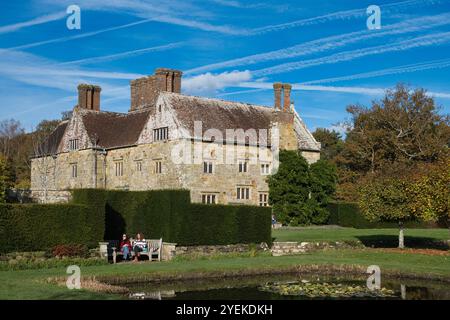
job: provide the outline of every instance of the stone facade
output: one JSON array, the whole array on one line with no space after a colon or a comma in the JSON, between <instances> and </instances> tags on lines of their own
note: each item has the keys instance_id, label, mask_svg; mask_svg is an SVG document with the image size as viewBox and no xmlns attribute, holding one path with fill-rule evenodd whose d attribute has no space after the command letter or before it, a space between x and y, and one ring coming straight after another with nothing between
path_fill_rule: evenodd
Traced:
<instances>
[{"instance_id":1,"label":"stone facade","mask_svg":"<svg viewBox=\"0 0 450 320\"><path fill-rule=\"evenodd\" d=\"M32 159L31 181L33 198L41 202L56 202L67 201L70 197L70 190L78 188L97 188L138 191L160 189L189 189L192 202L210 202L220 204L236 204L267 205L268 186L266 180L277 166L276 156L279 149L300 150L309 163L313 163L320 158L320 144L315 141L296 112L280 102L275 102L279 109L180 95L181 72L159 68L156 75L145 80L139 79L131 83L132 91L131 112L124 114L100 111L97 105L88 107L76 106L70 120L62 122L45 144L43 151ZM95 86L80 85L79 89L80 101L84 102L87 90L100 95L100 89ZM230 139L224 132L230 129L244 132L243 138L237 134ZM290 95L290 85L283 84L284 95ZM212 130L216 130L212 137L207 133ZM202 125L199 132L197 122ZM94 103L101 99L97 96Z\"/></svg>"}]
</instances>

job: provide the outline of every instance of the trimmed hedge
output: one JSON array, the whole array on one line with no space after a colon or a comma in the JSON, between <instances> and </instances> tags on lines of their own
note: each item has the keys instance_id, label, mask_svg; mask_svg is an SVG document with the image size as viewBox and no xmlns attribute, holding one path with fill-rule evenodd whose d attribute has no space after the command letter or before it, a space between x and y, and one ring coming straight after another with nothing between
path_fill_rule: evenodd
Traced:
<instances>
[{"instance_id":1,"label":"trimmed hedge","mask_svg":"<svg viewBox=\"0 0 450 320\"><path fill-rule=\"evenodd\" d=\"M338 225L344 227L351 227L359 229L386 228L398 228L398 224L393 222L371 222L366 219L362 214L357 203L345 202L333 202L328 205L328 209L330 213L330 217L328 221L328 225ZM408 222L403 225L407 228L432 228L437 226L434 224L418 222Z\"/></svg>"},{"instance_id":2,"label":"trimmed hedge","mask_svg":"<svg viewBox=\"0 0 450 320\"><path fill-rule=\"evenodd\" d=\"M48 250L54 246L64 244L82 244L92 247L97 246L99 241L102 241L104 232L104 223L105 217L103 209L98 207L78 204L0 204L0 211L0 252Z\"/></svg>"},{"instance_id":3,"label":"trimmed hedge","mask_svg":"<svg viewBox=\"0 0 450 320\"><path fill-rule=\"evenodd\" d=\"M246 243L258 243L262 242L271 243L271 209L252 206L233 206L190 204L190 191L182 190L168 190L133 192L125 191L112 191L93 189L73 190L73 202L82 204L94 203L105 208L105 240L120 239L123 232L133 236L139 232L147 238L162 238L166 242L172 242L182 245L212 245Z\"/></svg>"}]
</instances>

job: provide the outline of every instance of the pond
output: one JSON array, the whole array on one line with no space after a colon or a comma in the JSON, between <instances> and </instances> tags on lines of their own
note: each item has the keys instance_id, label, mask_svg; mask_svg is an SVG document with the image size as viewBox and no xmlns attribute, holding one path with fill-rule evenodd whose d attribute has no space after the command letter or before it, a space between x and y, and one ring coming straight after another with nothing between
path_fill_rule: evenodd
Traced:
<instances>
[{"instance_id":1,"label":"pond","mask_svg":"<svg viewBox=\"0 0 450 320\"><path fill-rule=\"evenodd\" d=\"M366 279L362 277L335 276L311 275L304 276L292 275L282 276L260 276L220 279L213 279L182 281L159 283L142 283L124 285L132 292L128 295L129 299L187 300L269 300L352 299L365 300L372 299L397 300L401 299L408 300L450 300L450 283L427 280L413 280L381 279L381 290L368 290L366 283Z\"/></svg>"}]
</instances>

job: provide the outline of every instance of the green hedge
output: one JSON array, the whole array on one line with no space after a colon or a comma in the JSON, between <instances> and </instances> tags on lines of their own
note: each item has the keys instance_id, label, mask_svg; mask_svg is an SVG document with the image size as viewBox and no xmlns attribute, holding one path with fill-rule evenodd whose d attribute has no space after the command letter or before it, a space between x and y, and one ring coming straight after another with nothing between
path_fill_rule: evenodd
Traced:
<instances>
[{"instance_id":1,"label":"green hedge","mask_svg":"<svg viewBox=\"0 0 450 320\"><path fill-rule=\"evenodd\" d=\"M103 208L92 206L76 204L0 204L0 252L47 250L56 245L63 244L85 244L91 247L98 245L98 241L103 240L104 230L104 222L105 218Z\"/></svg>"},{"instance_id":2,"label":"green hedge","mask_svg":"<svg viewBox=\"0 0 450 320\"><path fill-rule=\"evenodd\" d=\"M190 191L182 190L169 190L134 192L124 191L110 191L90 189L73 191L73 203L92 203L105 206L105 240L120 239L123 232L133 236L139 232L147 238L162 238L166 242L174 242L180 245L210 245L244 243L257 243L264 242L271 243L271 209L249 206L230 206L190 204Z\"/></svg>"},{"instance_id":3,"label":"green hedge","mask_svg":"<svg viewBox=\"0 0 450 320\"><path fill-rule=\"evenodd\" d=\"M328 209L330 212L330 217L328 221L328 225L338 225L344 227L351 227L359 229L386 228L398 228L398 223L382 222L371 222L366 219L361 213L357 203L343 202L333 202L328 205ZM437 226L435 224L416 222L409 222L405 223L405 228L432 228Z\"/></svg>"}]
</instances>

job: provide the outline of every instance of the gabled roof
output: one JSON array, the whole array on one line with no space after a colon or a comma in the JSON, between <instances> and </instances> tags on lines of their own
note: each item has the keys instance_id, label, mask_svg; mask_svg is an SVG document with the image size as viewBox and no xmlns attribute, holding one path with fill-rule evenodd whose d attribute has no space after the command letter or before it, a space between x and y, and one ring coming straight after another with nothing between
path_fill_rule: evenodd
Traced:
<instances>
[{"instance_id":1,"label":"gabled roof","mask_svg":"<svg viewBox=\"0 0 450 320\"><path fill-rule=\"evenodd\" d=\"M277 111L272 107L206 98L202 97L189 96L170 92L162 92L161 97L175 110L177 118L180 122L188 131L192 137L198 138L202 137L195 137L194 130L194 121L202 121L202 136L207 130L212 128L217 129L225 135L227 129L242 129L245 131L249 129L255 129L257 134L259 129L270 129L271 123L278 121L283 121L283 118L293 119L288 117L283 117L283 112ZM299 147L303 150L320 151L320 145L309 131L297 112L294 112L294 129L299 141ZM268 141L264 141L264 136L257 142L270 144L270 133L267 134Z\"/></svg>"},{"instance_id":2,"label":"gabled roof","mask_svg":"<svg viewBox=\"0 0 450 320\"><path fill-rule=\"evenodd\" d=\"M39 145L38 150L36 150L34 156L51 155L57 154L59 145L63 137L68 124L68 121L62 121L47 138L43 143Z\"/></svg>"},{"instance_id":3,"label":"gabled roof","mask_svg":"<svg viewBox=\"0 0 450 320\"><path fill-rule=\"evenodd\" d=\"M165 101L175 111L177 120L189 133L191 137L200 139L204 137L204 133L210 129L216 129L221 132L225 139L226 129L242 129L245 131L252 129L256 130L256 137L250 136L261 143L265 142L263 136L258 140L259 129L270 129L274 111L272 108L256 105L200 97L190 96L168 92L162 92L161 96ZM194 129L194 122L202 122L202 127L201 137ZM269 141L266 142L270 144L270 137L268 136Z\"/></svg>"},{"instance_id":4,"label":"gabled roof","mask_svg":"<svg viewBox=\"0 0 450 320\"><path fill-rule=\"evenodd\" d=\"M141 111L124 114L125 113L102 112L88 111L83 110L81 116L84 126L91 141L97 146L103 148L110 148L128 146L136 144L141 133L151 113L155 112L153 108Z\"/></svg>"}]
</instances>

